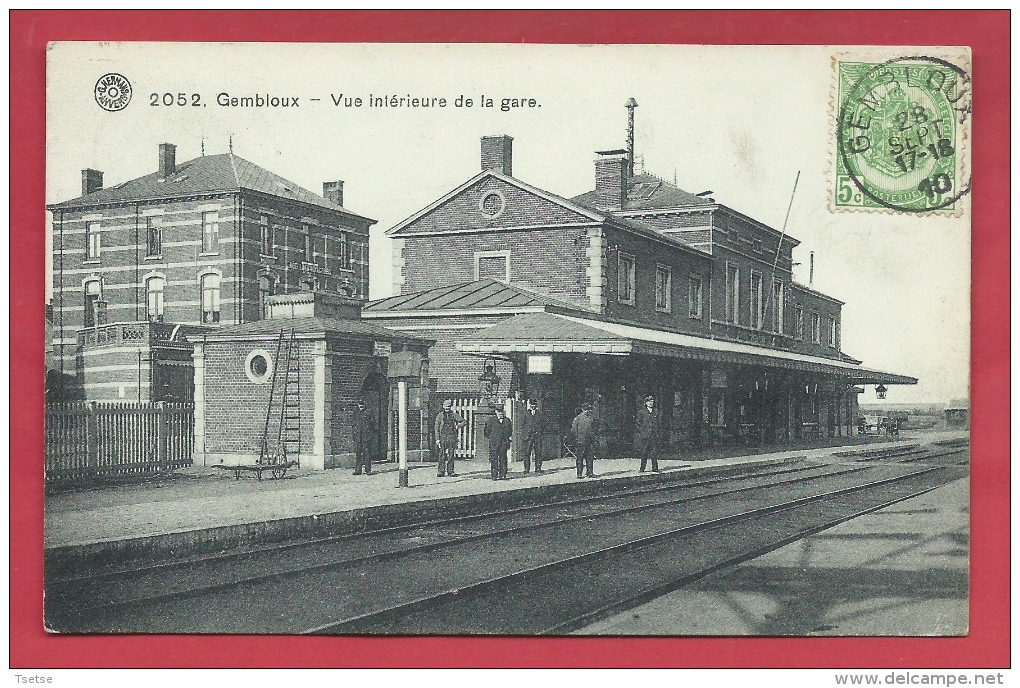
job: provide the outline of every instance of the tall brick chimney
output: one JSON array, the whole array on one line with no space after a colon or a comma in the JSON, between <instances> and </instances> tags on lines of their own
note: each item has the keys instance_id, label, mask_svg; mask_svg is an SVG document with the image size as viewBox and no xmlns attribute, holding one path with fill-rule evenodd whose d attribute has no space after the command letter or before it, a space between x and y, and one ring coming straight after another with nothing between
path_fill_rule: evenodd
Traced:
<instances>
[{"instance_id":1,"label":"tall brick chimney","mask_svg":"<svg viewBox=\"0 0 1020 688\"><path fill-rule=\"evenodd\" d=\"M339 180L333 181L323 182L323 197L327 200L339 206L343 206L343 197L344 181Z\"/></svg>"},{"instance_id":2,"label":"tall brick chimney","mask_svg":"<svg viewBox=\"0 0 1020 688\"><path fill-rule=\"evenodd\" d=\"M166 178L174 175L176 171L175 156L176 146L168 143L159 144L159 177Z\"/></svg>"},{"instance_id":3,"label":"tall brick chimney","mask_svg":"<svg viewBox=\"0 0 1020 688\"><path fill-rule=\"evenodd\" d=\"M103 189L103 172L95 169L84 169L81 171L82 189L82 195L84 196Z\"/></svg>"},{"instance_id":4,"label":"tall brick chimney","mask_svg":"<svg viewBox=\"0 0 1020 688\"><path fill-rule=\"evenodd\" d=\"M482 171L491 170L507 176L512 176L512 137L507 135L498 135L494 136L485 136L481 138L481 167Z\"/></svg>"},{"instance_id":5,"label":"tall brick chimney","mask_svg":"<svg viewBox=\"0 0 1020 688\"><path fill-rule=\"evenodd\" d=\"M596 206L601 209L610 210L621 210L626 197L626 189L628 177L629 158L627 149L596 151L599 157L595 160L596 176Z\"/></svg>"}]
</instances>

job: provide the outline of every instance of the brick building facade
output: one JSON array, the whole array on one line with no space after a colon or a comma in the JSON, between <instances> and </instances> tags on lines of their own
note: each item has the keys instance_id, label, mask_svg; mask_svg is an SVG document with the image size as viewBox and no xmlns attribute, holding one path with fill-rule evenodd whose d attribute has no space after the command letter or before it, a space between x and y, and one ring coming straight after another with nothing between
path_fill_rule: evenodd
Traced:
<instances>
[{"instance_id":1,"label":"brick building facade","mask_svg":"<svg viewBox=\"0 0 1020 688\"><path fill-rule=\"evenodd\" d=\"M193 395L190 342L201 333L262 318L269 295L314 289L365 299L368 293L368 231L374 221L343 208L343 181L325 182L321 197L232 153L200 157L178 164L174 144L159 145L157 172L104 188L102 171L83 169L81 197L48 206L53 218L53 348L55 371L49 388L54 399L85 399L97 401L189 401Z\"/></svg>"},{"instance_id":2,"label":"brick building facade","mask_svg":"<svg viewBox=\"0 0 1020 688\"><path fill-rule=\"evenodd\" d=\"M266 318L205 333L194 339L195 435L195 460L198 465L252 464L270 454L298 462L301 468L316 470L354 466L354 417L357 400L364 400L380 431L373 458L376 462L386 457L391 393L387 376L388 352L413 351L427 357L430 340L390 330L360 321L361 300L318 292L303 292L268 297ZM412 412L422 405L421 384L413 386Z\"/></svg>"},{"instance_id":3,"label":"brick building facade","mask_svg":"<svg viewBox=\"0 0 1020 688\"><path fill-rule=\"evenodd\" d=\"M583 400L596 402L611 451L626 451L632 438L634 415L647 393L660 400L665 434L676 444L716 441L778 442L809 436L851 434L855 431L858 384L916 384L915 378L866 369L840 349L841 301L794 282L792 274L794 239L706 196L690 194L653 175L633 173L633 149L597 152L594 191L568 199L524 183L512 176L512 138L504 135L481 139L481 172L387 232L394 240L395 286L402 295L370 304L364 316L410 332L432 332L437 339L432 370L439 390L475 390L482 356L506 372L512 396L538 398L562 431ZM530 292L534 302L512 306L512 291ZM502 293L485 294L486 279L508 285Z\"/></svg>"}]
</instances>

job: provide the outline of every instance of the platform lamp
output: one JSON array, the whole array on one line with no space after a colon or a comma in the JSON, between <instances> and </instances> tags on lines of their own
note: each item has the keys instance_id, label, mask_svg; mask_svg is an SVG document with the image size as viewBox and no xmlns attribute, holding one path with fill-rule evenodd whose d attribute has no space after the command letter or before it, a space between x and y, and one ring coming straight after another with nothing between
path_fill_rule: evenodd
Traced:
<instances>
[{"instance_id":1,"label":"platform lamp","mask_svg":"<svg viewBox=\"0 0 1020 688\"><path fill-rule=\"evenodd\" d=\"M495 371L496 360L491 358L486 358L483 363L483 373L478 377L481 395L490 402L490 404L495 405L495 401L498 395L499 389L501 382L501 377Z\"/></svg>"},{"instance_id":2,"label":"platform lamp","mask_svg":"<svg viewBox=\"0 0 1020 688\"><path fill-rule=\"evenodd\" d=\"M886 399L887 393L887 389L884 385L880 384L876 388L876 395L878 399Z\"/></svg>"}]
</instances>

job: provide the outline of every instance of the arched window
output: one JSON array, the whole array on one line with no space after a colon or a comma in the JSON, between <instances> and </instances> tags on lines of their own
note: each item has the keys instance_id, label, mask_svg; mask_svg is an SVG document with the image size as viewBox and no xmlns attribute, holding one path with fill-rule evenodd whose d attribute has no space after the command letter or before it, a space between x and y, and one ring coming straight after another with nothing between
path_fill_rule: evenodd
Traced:
<instances>
[{"instance_id":1,"label":"arched window","mask_svg":"<svg viewBox=\"0 0 1020 688\"><path fill-rule=\"evenodd\" d=\"M202 276L201 285L202 323L209 324L220 322L220 287L221 279L219 275L215 274L207 274Z\"/></svg>"},{"instance_id":2,"label":"arched window","mask_svg":"<svg viewBox=\"0 0 1020 688\"><path fill-rule=\"evenodd\" d=\"M97 304L102 298L102 283L100 279L92 279L85 282L84 287L84 327L92 327L96 324L97 310Z\"/></svg>"},{"instance_id":3,"label":"arched window","mask_svg":"<svg viewBox=\"0 0 1020 688\"><path fill-rule=\"evenodd\" d=\"M264 319L268 317L268 297L275 295L276 281L271 275L261 275L259 278L259 291L260 317Z\"/></svg>"},{"instance_id":4,"label":"arched window","mask_svg":"<svg viewBox=\"0 0 1020 688\"><path fill-rule=\"evenodd\" d=\"M164 278L156 276L146 280L147 307L147 319L151 322L162 322L164 315L164 290L165 282Z\"/></svg>"}]
</instances>

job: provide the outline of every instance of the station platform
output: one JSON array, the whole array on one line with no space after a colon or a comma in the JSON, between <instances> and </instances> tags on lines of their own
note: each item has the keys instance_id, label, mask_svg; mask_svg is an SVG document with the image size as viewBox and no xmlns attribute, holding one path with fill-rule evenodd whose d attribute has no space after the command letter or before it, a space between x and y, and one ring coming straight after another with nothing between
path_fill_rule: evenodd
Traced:
<instances>
[{"instance_id":1,"label":"station platform","mask_svg":"<svg viewBox=\"0 0 1020 688\"><path fill-rule=\"evenodd\" d=\"M74 490L47 495L45 506L45 551L47 567L66 570L123 565L130 562L185 557L281 541L349 534L369 529L408 524L440 516L463 515L576 495L604 493L626 488L640 481L664 481L750 470L758 466L797 460L837 460L832 452L862 446L857 444L785 449L778 452L754 454L752 449L729 450L738 455L718 456L719 451L660 459L661 473L639 473L639 460L630 458L596 460L596 479L577 480L573 460L562 459L543 462L543 474L524 474L521 462L512 463L508 481L491 482L487 463L469 460L457 461L457 477L437 478L435 463L409 463L409 487L399 488L396 464L377 465L372 475L353 476L349 470L292 471L279 480L244 475L237 481L232 472L196 466L145 482ZM966 433L927 433L883 442L882 447L924 443L962 436Z\"/></svg>"},{"instance_id":2,"label":"station platform","mask_svg":"<svg viewBox=\"0 0 1020 688\"><path fill-rule=\"evenodd\" d=\"M966 636L969 625L969 480L963 479L849 521L707 577L681 589L577 631L578 635L830 636Z\"/></svg>"}]
</instances>

